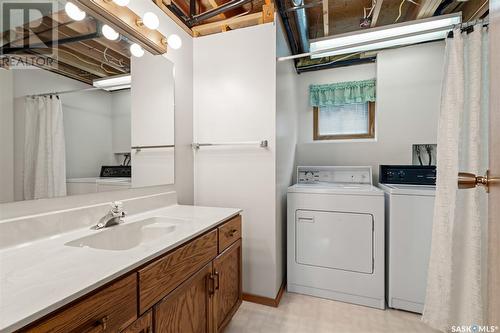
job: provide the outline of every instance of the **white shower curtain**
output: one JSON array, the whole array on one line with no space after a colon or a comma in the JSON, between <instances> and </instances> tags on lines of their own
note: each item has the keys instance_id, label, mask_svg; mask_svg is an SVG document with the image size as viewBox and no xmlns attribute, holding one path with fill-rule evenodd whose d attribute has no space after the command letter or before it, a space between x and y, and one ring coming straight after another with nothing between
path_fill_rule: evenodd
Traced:
<instances>
[{"instance_id":1,"label":"white shower curtain","mask_svg":"<svg viewBox=\"0 0 500 333\"><path fill-rule=\"evenodd\" d=\"M66 181L65 142L64 135L62 105L60 99L55 96L41 96L39 97L28 97L25 101L25 141L23 178L24 196L25 200L66 196Z\"/></svg>"},{"instance_id":2,"label":"white shower curtain","mask_svg":"<svg viewBox=\"0 0 500 333\"><path fill-rule=\"evenodd\" d=\"M487 227L486 196L482 188L458 190L457 184L458 172L462 171L483 174L487 167L487 99L488 95L487 68L487 30L480 25L476 25L470 34L462 33L459 29L454 31L454 37L446 39L445 65L438 130L437 153L437 185L433 227L432 247L428 273L428 281L423 320L431 326L445 332L452 331L453 326L466 326L483 325L486 311L486 233Z\"/></svg>"}]
</instances>

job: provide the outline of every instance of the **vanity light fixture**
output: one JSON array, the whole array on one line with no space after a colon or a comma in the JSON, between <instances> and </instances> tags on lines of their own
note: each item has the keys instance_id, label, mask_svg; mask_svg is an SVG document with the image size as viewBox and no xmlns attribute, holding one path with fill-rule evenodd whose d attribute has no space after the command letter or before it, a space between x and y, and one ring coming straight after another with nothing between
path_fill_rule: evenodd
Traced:
<instances>
[{"instance_id":1,"label":"vanity light fixture","mask_svg":"<svg viewBox=\"0 0 500 333\"><path fill-rule=\"evenodd\" d=\"M121 7L127 6L130 2L130 0L112 0L113 2L119 6L123 6Z\"/></svg>"},{"instance_id":2,"label":"vanity light fixture","mask_svg":"<svg viewBox=\"0 0 500 333\"><path fill-rule=\"evenodd\" d=\"M101 89L108 91L113 91L130 88L131 86L131 74L123 74L125 75L120 75L99 79L93 80L93 87Z\"/></svg>"},{"instance_id":3,"label":"vanity light fixture","mask_svg":"<svg viewBox=\"0 0 500 333\"><path fill-rule=\"evenodd\" d=\"M137 43L133 43L130 47L130 52L131 52L133 56L137 57L141 57L143 56L145 52L143 48L138 44Z\"/></svg>"},{"instance_id":4,"label":"vanity light fixture","mask_svg":"<svg viewBox=\"0 0 500 333\"><path fill-rule=\"evenodd\" d=\"M77 6L71 2L67 2L65 6L65 11L68 16L72 19L76 21L80 21L86 18L86 13L83 11Z\"/></svg>"},{"instance_id":5,"label":"vanity light fixture","mask_svg":"<svg viewBox=\"0 0 500 333\"><path fill-rule=\"evenodd\" d=\"M171 34L167 39L167 45L173 49L177 50L177 49L181 48L182 44L182 40L179 36L175 34Z\"/></svg>"},{"instance_id":6,"label":"vanity light fixture","mask_svg":"<svg viewBox=\"0 0 500 333\"><path fill-rule=\"evenodd\" d=\"M118 39L120 35L118 35L120 34L113 29L113 28L106 24L104 25L103 25L101 30L104 37L108 39L113 41Z\"/></svg>"},{"instance_id":7,"label":"vanity light fixture","mask_svg":"<svg viewBox=\"0 0 500 333\"><path fill-rule=\"evenodd\" d=\"M161 32L156 29L149 29L159 25L159 19L157 15L151 12L152 15L146 14L142 17L138 15L127 6L121 6L118 4L125 4L124 0L71 0L76 4L97 20L102 22L103 24L107 24L120 34L120 37L126 37L136 43L140 44L143 49L142 52L138 51L137 54L147 51L154 55L159 55L167 52L167 46L162 41L165 37ZM136 0L140 2L147 0ZM138 49L138 47L133 48Z\"/></svg>"},{"instance_id":8,"label":"vanity light fixture","mask_svg":"<svg viewBox=\"0 0 500 333\"><path fill-rule=\"evenodd\" d=\"M369 29L360 33L350 33L339 35L333 38L322 38L311 41L310 46L310 56L312 59L345 54L359 52L364 52L397 46L408 45L422 42L442 39L446 38L449 31L453 29L454 25L461 23L461 13L452 14L439 16L382 27Z\"/></svg>"},{"instance_id":9,"label":"vanity light fixture","mask_svg":"<svg viewBox=\"0 0 500 333\"><path fill-rule=\"evenodd\" d=\"M159 26L159 19L157 15L151 12L147 12L143 15L142 19L138 19L136 22L139 27L144 26L152 30L156 30Z\"/></svg>"}]
</instances>

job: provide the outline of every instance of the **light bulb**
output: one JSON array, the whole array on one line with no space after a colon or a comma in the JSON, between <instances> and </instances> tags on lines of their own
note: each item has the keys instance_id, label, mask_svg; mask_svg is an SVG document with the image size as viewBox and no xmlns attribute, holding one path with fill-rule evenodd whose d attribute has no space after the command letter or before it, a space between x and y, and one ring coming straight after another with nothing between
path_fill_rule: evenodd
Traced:
<instances>
[{"instance_id":1,"label":"light bulb","mask_svg":"<svg viewBox=\"0 0 500 333\"><path fill-rule=\"evenodd\" d=\"M67 2L65 6L65 11L68 16L72 19L76 21L80 21L84 19L86 17L86 13L78 8L76 5L70 2Z\"/></svg>"},{"instance_id":2,"label":"light bulb","mask_svg":"<svg viewBox=\"0 0 500 333\"><path fill-rule=\"evenodd\" d=\"M104 37L105 37L110 40L115 40L119 38L119 33L114 30L113 28L108 25L104 24L106 25L103 25L101 30Z\"/></svg>"},{"instance_id":3,"label":"light bulb","mask_svg":"<svg viewBox=\"0 0 500 333\"><path fill-rule=\"evenodd\" d=\"M113 0L114 3L119 6L127 6L129 4L130 0Z\"/></svg>"},{"instance_id":4,"label":"light bulb","mask_svg":"<svg viewBox=\"0 0 500 333\"><path fill-rule=\"evenodd\" d=\"M177 35L175 34L171 34L167 39L167 45L173 49L178 49L182 46L182 42L181 38Z\"/></svg>"},{"instance_id":5,"label":"light bulb","mask_svg":"<svg viewBox=\"0 0 500 333\"><path fill-rule=\"evenodd\" d=\"M135 43L130 46L130 52L131 52L133 56L137 57L141 57L143 56L145 52L141 46L139 44Z\"/></svg>"},{"instance_id":6,"label":"light bulb","mask_svg":"<svg viewBox=\"0 0 500 333\"><path fill-rule=\"evenodd\" d=\"M148 28L152 30L156 30L159 26L159 19L157 15L151 12L146 12L143 16L142 21L144 25Z\"/></svg>"}]
</instances>

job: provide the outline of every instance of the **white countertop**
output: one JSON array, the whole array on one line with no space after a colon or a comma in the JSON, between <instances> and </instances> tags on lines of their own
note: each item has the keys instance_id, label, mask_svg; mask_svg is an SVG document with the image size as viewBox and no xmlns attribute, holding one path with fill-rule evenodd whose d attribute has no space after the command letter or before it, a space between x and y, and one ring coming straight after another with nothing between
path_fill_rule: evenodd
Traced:
<instances>
[{"instance_id":1,"label":"white countertop","mask_svg":"<svg viewBox=\"0 0 500 333\"><path fill-rule=\"evenodd\" d=\"M130 185L131 181L131 177L90 177L86 178L69 178L65 181L68 183L86 183L107 184L126 184Z\"/></svg>"},{"instance_id":2,"label":"white countertop","mask_svg":"<svg viewBox=\"0 0 500 333\"><path fill-rule=\"evenodd\" d=\"M124 274L152 259L201 234L223 221L240 213L239 209L174 205L171 206L127 217L124 224L131 223L150 217L165 217L178 219L175 231L159 238L126 250L107 250L84 247L73 247L64 244L82 237L103 231L84 228L0 250L0 332L12 332L30 323Z\"/></svg>"}]
</instances>

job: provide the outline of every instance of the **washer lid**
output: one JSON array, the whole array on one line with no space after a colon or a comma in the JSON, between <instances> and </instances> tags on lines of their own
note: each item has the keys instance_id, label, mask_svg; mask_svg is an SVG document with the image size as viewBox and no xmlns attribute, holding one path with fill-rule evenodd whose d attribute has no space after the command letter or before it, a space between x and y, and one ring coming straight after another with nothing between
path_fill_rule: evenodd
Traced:
<instances>
[{"instance_id":1,"label":"washer lid","mask_svg":"<svg viewBox=\"0 0 500 333\"><path fill-rule=\"evenodd\" d=\"M384 192L378 188L374 186L367 184L357 184L335 183L315 183L313 184L296 184L288 188L288 193L297 193L316 194L357 195L368 195L381 196Z\"/></svg>"},{"instance_id":2,"label":"washer lid","mask_svg":"<svg viewBox=\"0 0 500 333\"><path fill-rule=\"evenodd\" d=\"M386 192L390 194L397 195L410 195L431 196L435 196L436 187L432 185L419 185L397 184L379 184L379 187Z\"/></svg>"}]
</instances>

